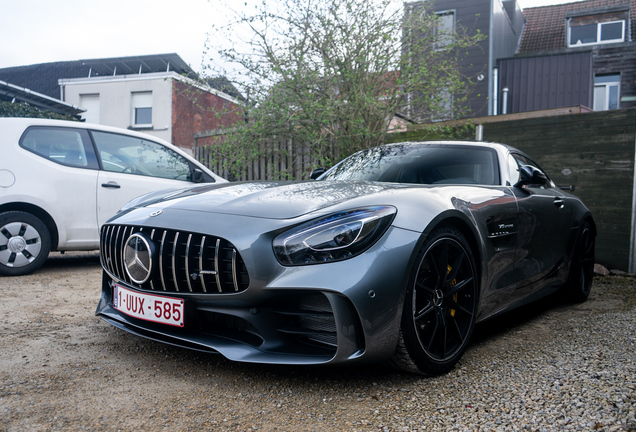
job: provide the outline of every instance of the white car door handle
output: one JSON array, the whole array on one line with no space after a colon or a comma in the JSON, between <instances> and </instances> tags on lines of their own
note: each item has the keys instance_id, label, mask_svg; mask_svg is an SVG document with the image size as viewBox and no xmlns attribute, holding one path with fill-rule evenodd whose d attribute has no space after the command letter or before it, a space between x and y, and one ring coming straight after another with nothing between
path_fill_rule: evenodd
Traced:
<instances>
[{"instance_id":1,"label":"white car door handle","mask_svg":"<svg viewBox=\"0 0 636 432\"><path fill-rule=\"evenodd\" d=\"M102 183L102 185L100 186L107 188L120 188L121 186L114 182L111 182L107 183Z\"/></svg>"}]
</instances>

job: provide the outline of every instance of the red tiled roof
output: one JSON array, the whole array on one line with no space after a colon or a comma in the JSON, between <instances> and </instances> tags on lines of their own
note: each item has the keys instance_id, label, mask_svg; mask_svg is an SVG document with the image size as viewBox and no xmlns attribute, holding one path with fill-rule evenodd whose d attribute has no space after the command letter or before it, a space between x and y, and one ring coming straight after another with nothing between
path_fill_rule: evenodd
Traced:
<instances>
[{"instance_id":1,"label":"red tiled roof","mask_svg":"<svg viewBox=\"0 0 636 432\"><path fill-rule=\"evenodd\" d=\"M566 48L566 14L573 12L602 8L612 6L629 5L630 8L632 39L636 33L635 25L636 9L636 0L587 0L572 3L524 9L523 14L526 22L520 46L519 53L525 53L561 49Z\"/></svg>"}]
</instances>

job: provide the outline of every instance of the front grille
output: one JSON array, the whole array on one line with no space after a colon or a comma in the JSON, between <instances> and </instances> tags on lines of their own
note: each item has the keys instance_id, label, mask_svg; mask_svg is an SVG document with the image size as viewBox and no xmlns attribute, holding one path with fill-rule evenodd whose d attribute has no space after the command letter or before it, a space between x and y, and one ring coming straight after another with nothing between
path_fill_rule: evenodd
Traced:
<instances>
[{"instance_id":1,"label":"front grille","mask_svg":"<svg viewBox=\"0 0 636 432\"><path fill-rule=\"evenodd\" d=\"M218 294L243 292L249 285L249 276L244 262L235 247L228 241L218 237L189 232L157 228L120 225L107 225L102 228L100 236L100 244L102 265L113 276L139 289L153 291ZM124 260L124 247L131 234L142 233L154 244L153 268L149 279L141 284L135 283L126 272Z\"/></svg>"}]
</instances>

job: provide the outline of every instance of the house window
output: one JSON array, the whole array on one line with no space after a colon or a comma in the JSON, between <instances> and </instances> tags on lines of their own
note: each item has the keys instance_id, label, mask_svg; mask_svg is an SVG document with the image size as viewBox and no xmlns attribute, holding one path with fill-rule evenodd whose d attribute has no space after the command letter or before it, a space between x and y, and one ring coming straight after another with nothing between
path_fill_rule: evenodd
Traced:
<instances>
[{"instance_id":1,"label":"house window","mask_svg":"<svg viewBox=\"0 0 636 432\"><path fill-rule=\"evenodd\" d=\"M452 119L453 110L452 108L453 96L448 88L441 88L437 91L439 92L433 104L434 109L437 109L437 112L431 117L431 121L435 122L440 121L446 121Z\"/></svg>"},{"instance_id":2,"label":"house window","mask_svg":"<svg viewBox=\"0 0 636 432\"><path fill-rule=\"evenodd\" d=\"M455 11L444 11L442 12L436 12L437 17L437 21L434 35L435 37L434 50L442 50L454 42L455 18Z\"/></svg>"},{"instance_id":3,"label":"house window","mask_svg":"<svg viewBox=\"0 0 636 432\"><path fill-rule=\"evenodd\" d=\"M625 20L618 20L599 22L589 22L594 19L589 17L585 19L570 19L569 28L568 46L572 47L599 44L624 42L625 38Z\"/></svg>"},{"instance_id":4,"label":"house window","mask_svg":"<svg viewBox=\"0 0 636 432\"><path fill-rule=\"evenodd\" d=\"M152 127L152 92L133 92L131 100L132 102L132 121L133 127Z\"/></svg>"},{"instance_id":5,"label":"house window","mask_svg":"<svg viewBox=\"0 0 636 432\"><path fill-rule=\"evenodd\" d=\"M619 109L619 103L620 75L615 74L613 75L601 75L595 77L593 109L596 111Z\"/></svg>"},{"instance_id":6,"label":"house window","mask_svg":"<svg viewBox=\"0 0 636 432\"><path fill-rule=\"evenodd\" d=\"M81 114L82 119L88 123L100 123L100 94L80 94L80 107L86 110L85 112Z\"/></svg>"}]
</instances>

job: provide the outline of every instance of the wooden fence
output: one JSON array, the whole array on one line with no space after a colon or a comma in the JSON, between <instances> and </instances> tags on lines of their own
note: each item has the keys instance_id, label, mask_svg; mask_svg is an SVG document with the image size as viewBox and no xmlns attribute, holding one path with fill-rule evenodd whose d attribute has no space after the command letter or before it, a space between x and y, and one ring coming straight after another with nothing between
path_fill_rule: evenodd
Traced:
<instances>
[{"instance_id":1,"label":"wooden fence","mask_svg":"<svg viewBox=\"0 0 636 432\"><path fill-rule=\"evenodd\" d=\"M223 146L223 139L227 131L221 130L213 130L195 134L195 157L214 172L230 181L272 180L297 180L308 179L312 170L323 165L320 156L312 153L309 147L301 143L297 143L289 139L259 143L250 149L246 149L244 154L228 155L228 149ZM334 150L330 148L323 151L323 155L333 159ZM244 168L239 168L242 164Z\"/></svg>"}]
</instances>

